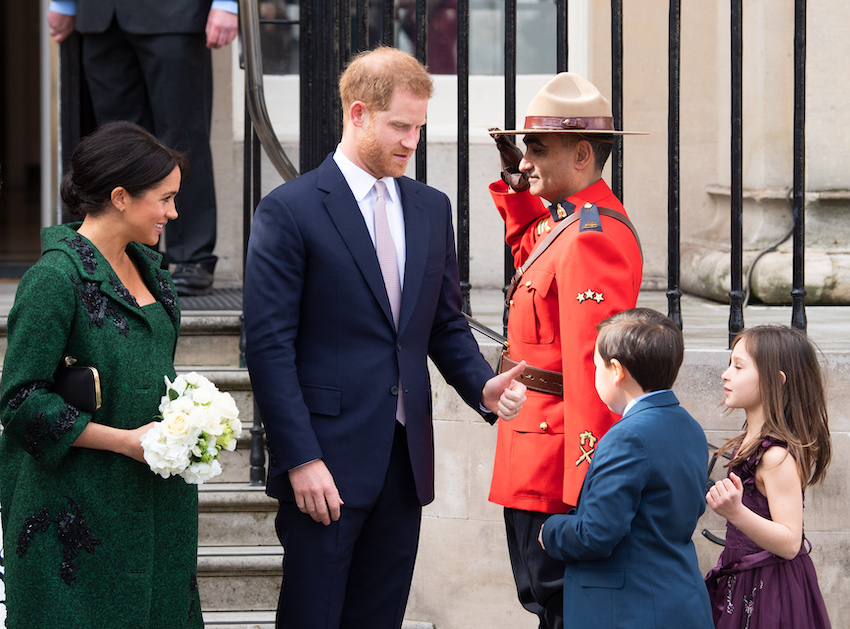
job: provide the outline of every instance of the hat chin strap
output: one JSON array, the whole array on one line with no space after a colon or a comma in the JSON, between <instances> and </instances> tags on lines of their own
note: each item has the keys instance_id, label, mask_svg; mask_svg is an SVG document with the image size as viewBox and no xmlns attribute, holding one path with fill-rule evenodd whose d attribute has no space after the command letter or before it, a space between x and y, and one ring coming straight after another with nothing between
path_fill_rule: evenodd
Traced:
<instances>
[{"instance_id":1,"label":"hat chin strap","mask_svg":"<svg viewBox=\"0 0 850 629\"><path fill-rule=\"evenodd\" d=\"M553 130L575 130L579 131L583 130L614 131L613 117L558 117L536 116L529 116L525 118L525 129Z\"/></svg>"}]
</instances>

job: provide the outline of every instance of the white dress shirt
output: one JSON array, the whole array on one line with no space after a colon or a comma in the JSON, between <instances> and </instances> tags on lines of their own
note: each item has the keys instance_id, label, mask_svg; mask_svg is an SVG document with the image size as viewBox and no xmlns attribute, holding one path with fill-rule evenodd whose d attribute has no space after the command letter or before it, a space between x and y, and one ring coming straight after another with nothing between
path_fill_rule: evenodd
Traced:
<instances>
[{"instance_id":1,"label":"white dress shirt","mask_svg":"<svg viewBox=\"0 0 850 629\"><path fill-rule=\"evenodd\" d=\"M375 242L375 229L374 225L376 192L374 188L376 178L359 167L346 157L338 145L333 158L343 175L357 202L374 246ZM381 179L387 186L386 207L389 227L397 251L399 272L402 290L404 283L404 275L406 255L406 246L404 226L404 220L399 190L395 178L385 177Z\"/></svg>"}]
</instances>

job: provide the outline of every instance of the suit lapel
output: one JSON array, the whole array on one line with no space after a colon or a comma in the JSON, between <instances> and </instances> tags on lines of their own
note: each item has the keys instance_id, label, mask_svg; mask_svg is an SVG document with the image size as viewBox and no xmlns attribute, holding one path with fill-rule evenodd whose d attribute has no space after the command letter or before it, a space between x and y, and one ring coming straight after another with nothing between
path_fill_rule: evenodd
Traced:
<instances>
[{"instance_id":1,"label":"suit lapel","mask_svg":"<svg viewBox=\"0 0 850 629\"><path fill-rule=\"evenodd\" d=\"M327 193L323 203L338 232L356 263L368 286L380 305L390 325L394 325L391 309L374 247L356 200L331 155L318 168L317 188Z\"/></svg>"},{"instance_id":2,"label":"suit lapel","mask_svg":"<svg viewBox=\"0 0 850 629\"><path fill-rule=\"evenodd\" d=\"M405 178L398 178L398 182L401 195L405 227L406 251L404 279L399 324L399 331L403 330L411 317L419 295L424 274L430 234L430 225L428 220L427 209L421 206L421 198L416 186L411 185L411 181Z\"/></svg>"}]
</instances>

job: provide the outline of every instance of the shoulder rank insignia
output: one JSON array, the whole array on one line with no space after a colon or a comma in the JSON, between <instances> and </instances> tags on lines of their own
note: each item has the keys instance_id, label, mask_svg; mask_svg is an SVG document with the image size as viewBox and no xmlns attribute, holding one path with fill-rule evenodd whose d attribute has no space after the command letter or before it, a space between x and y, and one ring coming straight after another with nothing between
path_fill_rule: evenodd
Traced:
<instances>
[{"instance_id":1,"label":"shoulder rank insignia","mask_svg":"<svg viewBox=\"0 0 850 629\"><path fill-rule=\"evenodd\" d=\"M582 207L579 221L580 225L579 230L580 232L587 231L594 231L603 232L598 209L596 205L588 202Z\"/></svg>"},{"instance_id":2,"label":"shoulder rank insignia","mask_svg":"<svg viewBox=\"0 0 850 629\"><path fill-rule=\"evenodd\" d=\"M582 453L575 463L576 467L583 462L587 462L589 466L592 459L592 456L595 451L595 445L598 439L594 435L590 430L580 433L579 438L579 448Z\"/></svg>"},{"instance_id":3,"label":"shoulder rank insignia","mask_svg":"<svg viewBox=\"0 0 850 629\"><path fill-rule=\"evenodd\" d=\"M541 220L537 223L536 228L536 235L539 237L545 233L549 233L552 229L550 225L550 220L547 216L547 218Z\"/></svg>"},{"instance_id":4,"label":"shoulder rank insignia","mask_svg":"<svg viewBox=\"0 0 850 629\"><path fill-rule=\"evenodd\" d=\"M554 221L558 222L568 217L575 209L575 205L569 202L564 199L556 203L551 204L548 209Z\"/></svg>"},{"instance_id":5,"label":"shoulder rank insignia","mask_svg":"<svg viewBox=\"0 0 850 629\"><path fill-rule=\"evenodd\" d=\"M601 303L604 299L603 293L594 291L593 289L589 289L583 292L579 292L576 299L580 303L585 301L592 300L597 303Z\"/></svg>"}]
</instances>

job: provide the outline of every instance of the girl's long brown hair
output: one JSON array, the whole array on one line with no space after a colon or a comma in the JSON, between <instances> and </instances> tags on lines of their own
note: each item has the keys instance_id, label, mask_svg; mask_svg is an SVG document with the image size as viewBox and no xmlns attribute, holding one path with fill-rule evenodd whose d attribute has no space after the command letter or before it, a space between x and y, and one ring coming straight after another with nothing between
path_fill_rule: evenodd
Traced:
<instances>
[{"instance_id":1,"label":"girl's long brown hair","mask_svg":"<svg viewBox=\"0 0 850 629\"><path fill-rule=\"evenodd\" d=\"M765 420L759 437L744 449L740 448L745 435L741 435L726 442L719 450L720 455L728 451L736 452L729 466L740 465L757 451L765 437L771 435L786 442L790 453L794 456L803 488L822 482L831 458L831 445L823 379L815 346L804 332L785 326L765 325L742 330L733 341L732 347L745 340L747 352L752 358L759 375L759 392L763 407Z\"/></svg>"}]
</instances>

